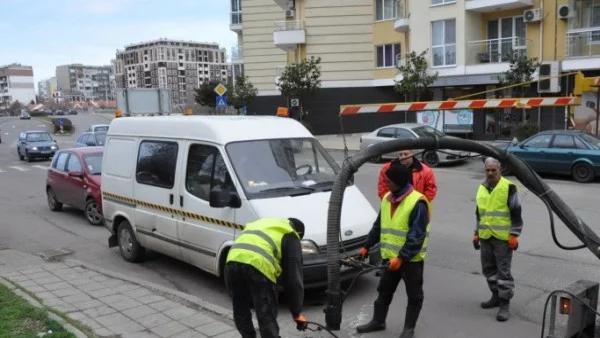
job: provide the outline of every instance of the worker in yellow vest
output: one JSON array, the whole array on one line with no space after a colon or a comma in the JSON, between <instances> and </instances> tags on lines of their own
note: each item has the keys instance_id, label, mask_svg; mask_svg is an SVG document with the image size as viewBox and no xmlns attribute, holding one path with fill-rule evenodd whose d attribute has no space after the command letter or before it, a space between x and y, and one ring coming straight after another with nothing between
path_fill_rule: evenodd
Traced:
<instances>
[{"instance_id":1,"label":"worker in yellow vest","mask_svg":"<svg viewBox=\"0 0 600 338\"><path fill-rule=\"evenodd\" d=\"M509 303L514 294L514 281L511 270L513 251L518 249L518 239L523 228L522 210L517 186L505 178L501 176L501 163L496 159L489 157L485 161L486 180L479 186L476 196L476 226L473 241L474 249L480 250L481 256L482 272L492 293L492 298L480 304L482 308L487 309L499 307L496 319L501 322L509 319Z\"/></svg>"},{"instance_id":2,"label":"worker in yellow vest","mask_svg":"<svg viewBox=\"0 0 600 338\"><path fill-rule=\"evenodd\" d=\"M370 248L379 242L382 260L384 264L390 264L381 277L378 287L378 297L374 303L374 315L370 322L357 327L357 333L365 333L385 330L387 313L400 280L404 280L408 302L405 315L404 328L401 334L401 338L414 338L415 327L422 307L424 296L422 287L423 283L424 262L429 238L431 207L426 197L412 187L412 169L398 163L393 163L385 173L385 181L389 191L382 199L380 213L369 234L366 245L360 251L360 256L365 259Z\"/></svg>"},{"instance_id":3,"label":"worker in yellow vest","mask_svg":"<svg viewBox=\"0 0 600 338\"><path fill-rule=\"evenodd\" d=\"M251 308L254 307L260 331L260 338L279 338L279 327L277 321L278 298L277 293L277 285L279 277L284 276L282 280L290 311L299 331L306 329L307 323L302 311L304 297L303 268L301 241L304 235L304 225L300 220L293 218L287 219L261 219L247 224L241 234L234 242L227 256L225 271L227 285L232 295L234 318L235 325L242 338L255 338L256 334L252 320Z\"/></svg>"}]
</instances>

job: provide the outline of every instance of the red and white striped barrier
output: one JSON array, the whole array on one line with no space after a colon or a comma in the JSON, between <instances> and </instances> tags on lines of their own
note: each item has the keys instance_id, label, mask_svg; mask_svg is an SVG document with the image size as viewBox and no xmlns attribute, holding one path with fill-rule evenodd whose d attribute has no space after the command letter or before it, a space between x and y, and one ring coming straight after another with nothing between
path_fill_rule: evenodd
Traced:
<instances>
[{"instance_id":1,"label":"red and white striped barrier","mask_svg":"<svg viewBox=\"0 0 600 338\"><path fill-rule=\"evenodd\" d=\"M408 102L375 104L351 105L344 105L340 106L340 115L348 115L368 113L380 113L410 111L439 110L468 109L502 108L519 107L565 106L579 105L581 100L577 97L546 97L542 98L526 98L488 99L468 100L446 101L416 102Z\"/></svg>"}]
</instances>

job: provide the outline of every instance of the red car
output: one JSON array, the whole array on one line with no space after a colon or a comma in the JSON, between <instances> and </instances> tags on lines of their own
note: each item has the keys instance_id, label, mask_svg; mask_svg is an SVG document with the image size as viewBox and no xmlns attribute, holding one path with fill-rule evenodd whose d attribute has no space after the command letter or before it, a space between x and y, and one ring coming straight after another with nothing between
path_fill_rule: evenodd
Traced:
<instances>
[{"instance_id":1,"label":"red car","mask_svg":"<svg viewBox=\"0 0 600 338\"><path fill-rule=\"evenodd\" d=\"M64 203L84 211L85 216L89 223L93 225L99 225L103 224L101 191L101 171L102 165L103 147L85 147L83 148L78 148L59 150L55 155L48 170L46 188L48 207L53 211L60 211Z\"/></svg>"}]
</instances>

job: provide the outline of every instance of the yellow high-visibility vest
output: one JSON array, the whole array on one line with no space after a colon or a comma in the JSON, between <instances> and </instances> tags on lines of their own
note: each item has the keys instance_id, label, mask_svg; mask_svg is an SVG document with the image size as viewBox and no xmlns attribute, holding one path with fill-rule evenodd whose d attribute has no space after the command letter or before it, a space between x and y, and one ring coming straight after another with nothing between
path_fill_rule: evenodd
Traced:
<instances>
[{"instance_id":1,"label":"yellow high-visibility vest","mask_svg":"<svg viewBox=\"0 0 600 338\"><path fill-rule=\"evenodd\" d=\"M490 194L486 186L480 185L476 197L476 202L480 218L478 226L478 234L480 239L488 239L492 237L501 240L508 240L510 233L510 229L512 224L510 216L510 210L508 206L509 186L513 183L502 176Z\"/></svg>"}]
</instances>

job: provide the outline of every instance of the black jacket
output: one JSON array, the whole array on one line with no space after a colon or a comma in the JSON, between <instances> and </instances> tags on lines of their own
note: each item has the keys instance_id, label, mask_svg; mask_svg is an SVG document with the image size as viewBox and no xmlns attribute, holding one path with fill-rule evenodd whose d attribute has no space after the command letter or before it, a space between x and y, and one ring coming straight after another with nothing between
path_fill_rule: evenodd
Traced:
<instances>
[{"instance_id":1,"label":"black jacket","mask_svg":"<svg viewBox=\"0 0 600 338\"><path fill-rule=\"evenodd\" d=\"M282 259L281 263L282 273L280 281L282 282L287 298L289 309L291 313L296 318L302 311L304 296L303 269L303 260L301 243L299 239L292 234L287 234L283 236L281 245L282 249Z\"/></svg>"}]
</instances>

